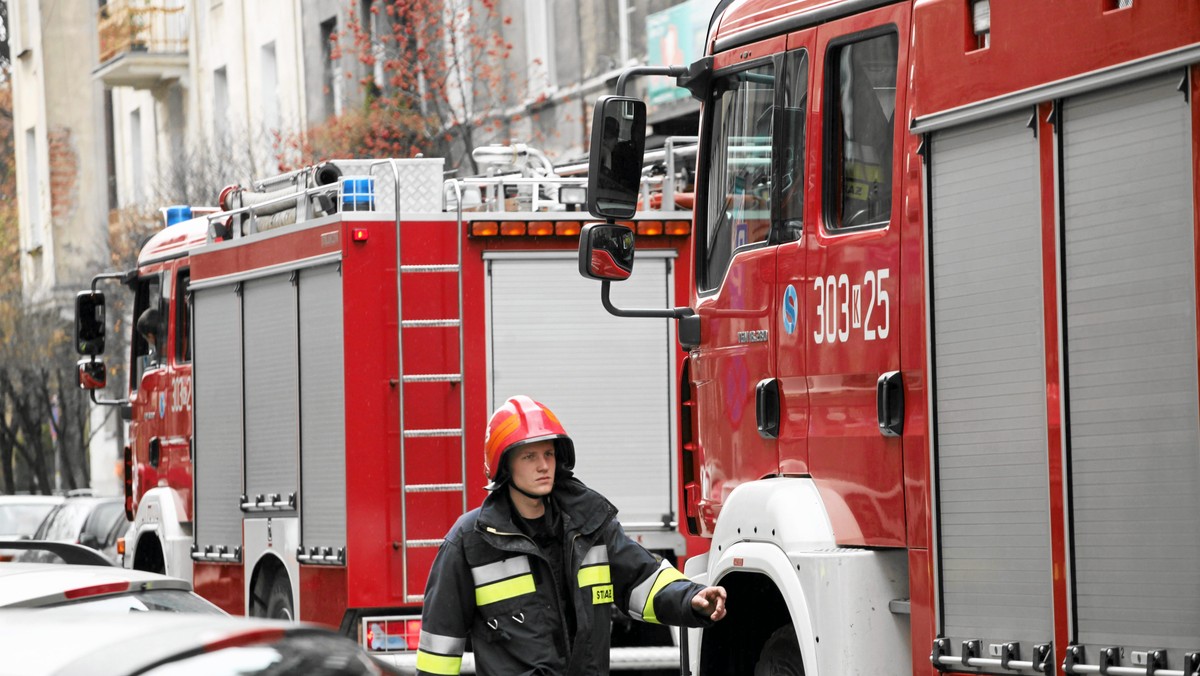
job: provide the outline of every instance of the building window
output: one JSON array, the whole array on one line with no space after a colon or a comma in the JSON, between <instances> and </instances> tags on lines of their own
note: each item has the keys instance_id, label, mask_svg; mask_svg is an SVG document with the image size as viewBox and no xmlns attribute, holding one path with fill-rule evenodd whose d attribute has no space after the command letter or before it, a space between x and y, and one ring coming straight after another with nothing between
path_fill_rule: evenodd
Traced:
<instances>
[{"instance_id":1,"label":"building window","mask_svg":"<svg viewBox=\"0 0 1200 676\"><path fill-rule=\"evenodd\" d=\"M325 117L341 114L341 78L335 54L334 42L337 35L337 21L335 17L322 22L320 26L323 70L323 77L324 111Z\"/></svg>"},{"instance_id":2,"label":"building window","mask_svg":"<svg viewBox=\"0 0 1200 676\"><path fill-rule=\"evenodd\" d=\"M134 110L130 115L130 146L131 180L132 184L130 193L132 203L140 203L144 197L143 189L145 177L144 172L142 137L142 123L140 109Z\"/></svg>"},{"instance_id":3,"label":"building window","mask_svg":"<svg viewBox=\"0 0 1200 676\"><path fill-rule=\"evenodd\" d=\"M229 89L226 68L222 67L215 70L213 76L214 100L214 134L218 143L228 142L230 133L229 124Z\"/></svg>"},{"instance_id":4,"label":"building window","mask_svg":"<svg viewBox=\"0 0 1200 676\"><path fill-rule=\"evenodd\" d=\"M526 12L526 42L529 65L527 74L528 82L528 95L533 97L553 89L556 84L554 56L555 41L552 35L552 15L548 0L528 0L525 4Z\"/></svg>"},{"instance_id":5,"label":"building window","mask_svg":"<svg viewBox=\"0 0 1200 676\"><path fill-rule=\"evenodd\" d=\"M279 108L278 75L275 44L272 40L261 48L261 77L262 117L264 129L268 131L280 129Z\"/></svg>"},{"instance_id":6,"label":"building window","mask_svg":"<svg viewBox=\"0 0 1200 676\"><path fill-rule=\"evenodd\" d=\"M37 139L36 127L29 127L25 133L26 179L26 201L28 229L28 250L32 252L38 250L43 246L42 223L42 213L40 196L42 183L39 174Z\"/></svg>"},{"instance_id":7,"label":"building window","mask_svg":"<svg viewBox=\"0 0 1200 676\"><path fill-rule=\"evenodd\" d=\"M376 95L382 91L385 83L384 62L386 58L386 52L380 36L380 24L381 18L372 11L374 0L361 0L361 12L363 31L364 35L368 38L373 59L372 76Z\"/></svg>"}]
</instances>

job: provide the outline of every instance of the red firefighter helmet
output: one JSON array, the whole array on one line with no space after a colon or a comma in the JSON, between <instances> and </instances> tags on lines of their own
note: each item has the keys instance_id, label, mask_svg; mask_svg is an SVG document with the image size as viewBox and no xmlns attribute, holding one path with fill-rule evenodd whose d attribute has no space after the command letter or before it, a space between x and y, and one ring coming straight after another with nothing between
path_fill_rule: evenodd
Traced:
<instances>
[{"instance_id":1,"label":"red firefighter helmet","mask_svg":"<svg viewBox=\"0 0 1200 676\"><path fill-rule=\"evenodd\" d=\"M566 470L573 469L575 459L573 443L558 419L547 407L527 396L518 395L508 399L494 411L489 421L485 437L484 462L485 473L490 483L488 489L494 491L507 477L506 453L519 446L536 441L553 440L555 445L556 467Z\"/></svg>"}]
</instances>

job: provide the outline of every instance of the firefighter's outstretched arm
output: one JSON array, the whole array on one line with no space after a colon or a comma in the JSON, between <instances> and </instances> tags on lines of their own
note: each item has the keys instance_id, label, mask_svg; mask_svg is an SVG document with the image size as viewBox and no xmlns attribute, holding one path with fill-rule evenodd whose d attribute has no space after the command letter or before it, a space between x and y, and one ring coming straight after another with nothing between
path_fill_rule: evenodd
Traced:
<instances>
[{"instance_id":1,"label":"firefighter's outstretched arm","mask_svg":"<svg viewBox=\"0 0 1200 676\"><path fill-rule=\"evenodd\" d=\"M691 582L668 561L660 559L626 536L618 523L614 522L607 536L613 575L615 599L632 618L650 623L683 626L705 626L724 616L725 590L718 587L707 587Z\"/></svg>"}]
</instances>

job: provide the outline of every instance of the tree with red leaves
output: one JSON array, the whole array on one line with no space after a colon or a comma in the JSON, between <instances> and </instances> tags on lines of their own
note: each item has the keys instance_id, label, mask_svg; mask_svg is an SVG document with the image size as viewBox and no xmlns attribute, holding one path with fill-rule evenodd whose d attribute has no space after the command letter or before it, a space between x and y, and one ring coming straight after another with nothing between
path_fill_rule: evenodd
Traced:
<instances>
[{"instance_id":1,"label":"tree with red leaves","mask_svg":"<svg viewBox=\"0 0 1200 676\"><path fill-rule=\"evenodd\" d=\"M359 82L365 94L363 105L325 122L296 137L277 136L281 168L308 163L330 157L406 157L420 153L447 157L450 165L470 174L478 171L471 154L480 134L498 129L498 119L488 114L512 104L515 90L505 67L513 46L505 40L502 28L512 20L500 15L496 0L373 0L367 16L358 17L352 8L345 32L333 38L333 59L350 53L365 66L366 75Z\"/></svg>"}]
</instances>

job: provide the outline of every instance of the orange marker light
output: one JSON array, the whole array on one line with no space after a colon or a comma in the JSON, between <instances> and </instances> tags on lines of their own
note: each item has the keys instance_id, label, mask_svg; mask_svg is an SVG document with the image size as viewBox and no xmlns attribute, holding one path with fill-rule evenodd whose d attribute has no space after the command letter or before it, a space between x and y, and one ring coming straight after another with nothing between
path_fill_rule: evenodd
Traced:
<instances>
[{"instance_id":1,"label":"orange marker light","mask_svg":"<svg viewBox=\"0 0 1200 676\"><path fill-rule=\"evenodd\" d=\"M665 225L665 234L669 235L684 236L689 235L691 230L691 223L688 221L677 221L667 221Z\"/></svg>"},{"instance_id":2,"label":"orange marker light","mask_svg":"<svg viewBox=\"0 0 1200 676\"><path fill-rule=\"evenodd\" d=\"M470 234L473 236L482 237L494 236L499 234L499 226L497 222L491 221L476 221L471 224Z\"/></svg>"},{"instance_id":3,"label":"orange marker light","mask_svg":"<svg viewBox=\"0 0 1200 676\"><path fill-rule=\"evenodd\" d=\"M522 221L502 221L500 225L500 234L503 236L520 236L526 234L526 223Z\"/></svg>"},{"instance_id":4,"label":"orange marker light","mask_svg":"<svg viewBox=\"0 0 1200 676\"><path fill-rule=\"evenodd\" d=\"M366 242L369 238L369 232L367 228L363 227L352 227L351 240L358 242Z\"/></svg>"},{"instance_id":5,"label":"orange marker light","mask_svg":"<svg viewBox=\"0 0 1200 676\"><path fill-rule=\"evenodd\" d=\"M636 234L640 236L657 236L663 234L663 225L661 221L638 221L636 229Z\"/></svg>"},{"instance_id":6,"label":"orange marker light","mask_svg":"<svg viewBox=\"0 0 1200 676\"><path fill-rule=\"evenodd\" d=\"M546 236L553 235L555 230L554 223L546 221L537 221L528 223L527 234L531 236Z\"/></svg>"},{"instance_id":7,"label":"orange marker light","mask_svg":"<svg viewBox=\"0 0 1200 676\"><path fill-rule=\"evenodd\" d=\"M581 229L581 223L577 221L559 221L555 226L555 234L559 236L578 236Z\"/></svg>"}]
</instances>

